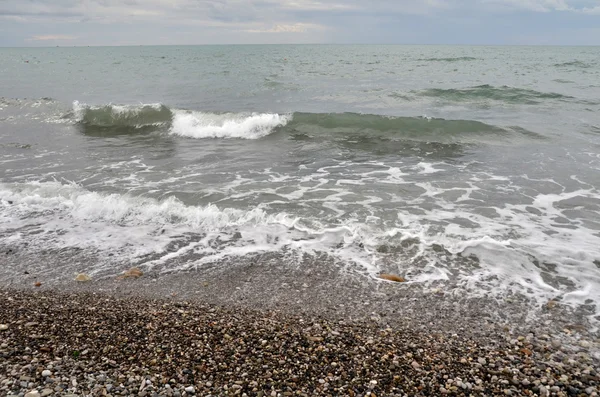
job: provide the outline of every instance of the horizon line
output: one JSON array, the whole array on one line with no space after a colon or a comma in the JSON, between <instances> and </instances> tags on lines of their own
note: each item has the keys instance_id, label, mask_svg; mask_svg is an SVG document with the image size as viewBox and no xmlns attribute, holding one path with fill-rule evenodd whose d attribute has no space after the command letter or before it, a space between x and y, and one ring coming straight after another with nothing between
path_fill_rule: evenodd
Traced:
<instances>
[{"instance_id":1,"label":"horizon line","mask_svg":"<svg viewBox=\"0 0 600 397\"><path fill-rule=\"evenodd\" d=\"M107 47L189 47L212 46L292 46L299 45L316 46L321 45L326 46L330 45L349 46L355 45L358 46L459 46L482 47L600 47L600 44L487 44L483 43L479 44L454 44L442 43L438 44L430 43L339 43L236 43L208 44L125 44L103 45L87 45L83 44L71 45L33 45L29 46L9 45L6 46L0 45L1 49L8 48L89 48L96 47L100 48Z\"/></svg>"}]
</instances>

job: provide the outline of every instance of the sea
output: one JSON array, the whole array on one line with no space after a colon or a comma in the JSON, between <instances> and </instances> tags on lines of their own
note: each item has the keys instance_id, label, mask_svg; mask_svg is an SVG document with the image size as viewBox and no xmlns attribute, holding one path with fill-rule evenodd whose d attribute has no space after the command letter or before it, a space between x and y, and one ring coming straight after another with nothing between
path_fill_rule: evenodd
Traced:
<instances>
[{"instance_id":1,"label":"sea","mask_svg":"<svg viewBox=\"0 0 600 397\"><path fill-rule=\"evenodd\" d=\"M35 271L53 278L71 255L79 257L79 270L97 278L113 275L126 263L161 273L202 271L205 266L227 266L243 258L259 254L280 255L282 262L303 263L303 257L329 258L344 272L375 279L382 272L402 275L409 285L428 286L451 283L469 296L497 297L520 296L537 307L553 300L574 308L586 306L591 318L600 319L596 306L600 303L600 47L325 45L235 45L227 46L172 46L41 48L0 48L0 246L5 256L15 252L34 260L44 254ZM0 269L0 279L9 279L23 270L13 263Z\"/></svg>"}]
</instances>

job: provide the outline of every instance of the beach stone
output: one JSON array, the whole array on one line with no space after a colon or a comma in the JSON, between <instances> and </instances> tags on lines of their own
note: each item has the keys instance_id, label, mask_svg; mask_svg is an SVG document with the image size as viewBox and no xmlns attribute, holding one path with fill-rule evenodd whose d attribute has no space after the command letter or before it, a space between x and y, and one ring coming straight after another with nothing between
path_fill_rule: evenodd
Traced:
<instances>
[{"instance_id":1,"label":"beach stone","mask_svg":"<svg viewBox=\"0 0 600 397\"><path fill-rule=\"evenodd\" d=\"M0 331L4 331L8 329L8 325L4 324L0 324Z\"/></svg>"},{"instance_id":2,"label":"beach stone","mask_svg":"<svg viewBox=\"0 0 600 397\"><path fill-rule=\"evenodd\" d=\"M406 281L404 278L397 275L391 274L385 274L385 273L379 275L379 278L384 280L396 282L400 282L401 283Z\"/></svg>"},{"instance_id":3,"label":"beach stone","mask_svg":"<svg viewBox=\"0 0 600 397\"><path fill-rule=\"evenodd\" d=\"M184 389L186 392L187 393L191 394L195 394L195 388L193 386L189 386Z\"/></svg>"},{"instance_id":4,"label":"beach stone","mask_svg":"<svg viewBox=\"0 0 600 397\"><path fill-rule=\"evenodd\" d=\"M51 371L46 369L47 370L42 371L42 374L40 374L44 377L48 377L52 375L52 372Z\"/></svg>"},{"instance_id":5,"label":"beach stone","mask_svg":"<svg viewBox=\"0 0 600 397\"><path fill-rule=\"evenodd\" d=\"M138 278L142 276L143 276L144 273L138 268L136 267L133 268L128 270L123 274L122 278Z\"/></svg>"},{"instance_id":6,"label":"beach stone","mask_svg":"<svg viewBox=\"0 0 600 397\"><path fill-rule=\"evenodd\" d=\"M54 391L50 389L43 389L41 393L41 396L44 397L49 396L55 393L54 392Z\"/></svg>"},{"instance_id":7,"label":"beach stone","mask_svg":"<svg viewBox=\"0 0 600 397\"><path fill-rule=\"evenodd\" d=\"M75 281L82 282L87 282L91 281L91 277L86 274L80 273L75 277Z\"/></svg>"},{"instance_id":8,"label":"beach stone","mask_svg":"<svg viewBox=\"0 0 600 397\"><path fill-rule=\"evenodd\" d=\"M562 346L562 344L559 340L554 339L551 343L553 348L558 349Z\"/></svg>"},{"instance_id":9,"label":"beach stone","mask_svg":"<svg viewBox=\"0 0 600 397\"><path fill-rule=\"evenodd\" d=\"M24 397L40 397L40 393L36 390L29 392L24 395Z\"/></svg>"}]
</instances>

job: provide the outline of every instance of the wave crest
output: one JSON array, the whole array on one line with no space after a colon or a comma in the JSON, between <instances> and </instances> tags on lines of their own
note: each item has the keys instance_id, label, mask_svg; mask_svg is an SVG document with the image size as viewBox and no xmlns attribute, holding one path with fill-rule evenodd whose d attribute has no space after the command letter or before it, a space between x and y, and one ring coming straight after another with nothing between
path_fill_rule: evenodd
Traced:
<instances>
[{"instance_id":1,"label":"wave crest","mask_svg":"<svg viewBox=\"0 0 600 397\"><path fill-rule=\"evenodd\" d=\"M227 113L221 114L185 111L175 111L171 127L169 131L172 134L186 137L197 138L230 138L257 139L270 134L278 127L283 127L292 119L292 115L285 115L266 113L253 113L249 114L239 113Z\"/></svg>"},{"instance_id":2,"label":"wave crest","mask_svg":"<svg viewBox=\"0 0 600 397\"><path fill-rule=\"evenodd\" d=\"M92 106L74 101L73 106L73 111L75 119L78 123L90 127L110 128L115 127L129 127L138 128L155 125L162 125L171 122L172 116L171 110L166 106L160 103L152 104L130 105L118 105L110 104L98 106Z\"/></svg>"}]
</instances>

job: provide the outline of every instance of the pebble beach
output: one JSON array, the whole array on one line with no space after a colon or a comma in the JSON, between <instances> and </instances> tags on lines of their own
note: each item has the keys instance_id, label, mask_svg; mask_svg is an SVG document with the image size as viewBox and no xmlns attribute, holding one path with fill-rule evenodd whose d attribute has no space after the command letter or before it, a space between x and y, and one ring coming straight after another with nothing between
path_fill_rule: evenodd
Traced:
<instances>
[{"instance_id":1,"label":"pebble beach","mask_svg":"<svg viewBox=\"0 0 600 397\"><path fill-rule=\"evenodd\" d=\"M317 311L300 313L287 310L255 310L243 305L222 305L173 297L158 299L138 295L111 294L80 291L65 293L50 289L4 289L0 290L0 394L4 396L258 396L430 396L438 395L475 396L597 396L600 378L597 360L590 353L589 333L574 328L556 336L533 332L518 334L507 327L475 336L452 329L429 331L410 322L388 324L369 317L344 320L339 316L324 316Z\"/></svg>"}]
</instances>

